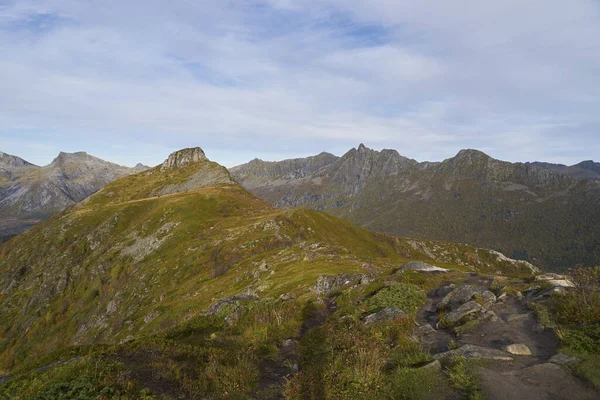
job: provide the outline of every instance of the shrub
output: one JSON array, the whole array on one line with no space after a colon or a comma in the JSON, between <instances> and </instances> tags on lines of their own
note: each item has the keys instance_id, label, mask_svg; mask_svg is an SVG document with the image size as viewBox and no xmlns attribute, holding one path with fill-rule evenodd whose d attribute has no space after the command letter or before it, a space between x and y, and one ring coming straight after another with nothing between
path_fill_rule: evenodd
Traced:
<instances>
[{"instance_id":1,"label":"shrub","mask_svg":"<svg viewBox=\"0 0 600 400\"><path fill-rule=\"evenodd\" d=\"M383 289L366 301L370 312L389 307L394 307L402 310L407 313L416 313L426 300L426 294L418 287L411 284L400 283Z\"/></svg>"}]
</instances>

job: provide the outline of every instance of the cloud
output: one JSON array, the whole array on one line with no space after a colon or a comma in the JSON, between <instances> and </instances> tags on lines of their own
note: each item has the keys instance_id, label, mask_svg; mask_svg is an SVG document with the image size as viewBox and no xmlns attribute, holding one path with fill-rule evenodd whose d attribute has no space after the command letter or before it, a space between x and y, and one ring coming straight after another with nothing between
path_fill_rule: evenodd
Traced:
<instances>
[{"instance_id":1,"label":"cloud","mask_svg":"<svg viewBox=\"0 0 600 400\"><path fill-rule=\"evenodd\" d=\"M591 0L572 0L569 4L556 0L479 2L463 0L453 2L386 0L361 1L355 0L274 0L239 2L134 0L130 1L20 0L0 4L0 148L41 162L50 151L82 149L127 164L160 162L168 152L184 146L199 145L221 157L216 160L231 165L252 154L275 158L305 155L326 150L340 152L361 142L376 148L391 147L412 158L437 160L447 158L465 146L479 148L501 158L520 161L538 159L571 163L594 157L599 151L600 51L599 4ZM50 150L31 156L32 142Z\"/></svg>"}]
</instances>

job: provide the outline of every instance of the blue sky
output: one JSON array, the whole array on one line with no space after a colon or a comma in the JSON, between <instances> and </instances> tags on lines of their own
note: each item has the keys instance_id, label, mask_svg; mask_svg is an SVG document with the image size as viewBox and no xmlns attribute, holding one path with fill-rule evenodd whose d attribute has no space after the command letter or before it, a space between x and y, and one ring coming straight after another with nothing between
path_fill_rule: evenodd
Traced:
<instances>
[{"instance_id":1,"label":"blue sky","mask_svg":"<svg viewBox=\"0 0 600 400\"><path fill-rule=\"evenodd\" d=\"M46 165L60 151L83 151L126 165L160 163L172 150L201 145L210 158L230 167L257 157L269 160L305 156L324 151L340 154L362 142L373 149L394 148L404 155L420 160L441 160L452 156L463 148L477 148L497 158L514 161L541 160L571 164L586 159L600 159L600 3L596 0L509 0L497 1L455 0L450 2L395 0L218 0L211 1L101 0L0 0L0 150Z\"/></svg>"}]
</instances>

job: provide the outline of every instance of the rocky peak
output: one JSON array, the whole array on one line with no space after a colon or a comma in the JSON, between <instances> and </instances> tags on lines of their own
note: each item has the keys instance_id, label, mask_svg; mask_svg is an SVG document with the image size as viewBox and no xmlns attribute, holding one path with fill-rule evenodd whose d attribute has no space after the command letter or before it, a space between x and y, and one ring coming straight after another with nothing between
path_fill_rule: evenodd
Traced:
<instances>
[{"instance_id":1,"label":"rocky peak","mask_svg":"<svg viewBox=\"0 0 600 400\"><path fill-rule=\"evenodd\" d=\"M461 149L455 157L455 159L487 159L492 158L489 156L481 151L473 149Z\"/></svg>"},{"instance_id":2,"label":"rocky peak","mask_svg":"<svg viewBox=\"0 0 600 400\"><path fill-rule=\"evenodd\" d=\"M204 152L201 148L198 147L194 148L189 148L178 151L171 154L168 158L162 165L161 170L178 169L190 164L194 163L198 163L208 160Z\"/></svg>"},{"instance_id":3,"label":"rocky peak","mask_svg":"<svg viewBox=\"0 0 600 400\"><path fill-rule=\"evenodd\" d=\"M7 169L21 168L26 167L30 167L34 166L34 165L16 156L11 155L0 151L0 168Z\"/></svg>"}]
</instances>

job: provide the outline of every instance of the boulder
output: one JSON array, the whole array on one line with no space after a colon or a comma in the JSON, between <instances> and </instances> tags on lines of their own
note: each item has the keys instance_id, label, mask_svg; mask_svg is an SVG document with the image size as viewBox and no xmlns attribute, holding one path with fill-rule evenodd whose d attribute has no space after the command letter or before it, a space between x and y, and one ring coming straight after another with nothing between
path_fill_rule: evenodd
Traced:
<instances>
[{"instance_id":1,"label":"boulder","mask_svg":"<svg viewBox=\"0 0 600 400\"><path fill-rule=\"evenodd\" d=\"M483 303L483 305L486 309L496 303L497 299L495 295L495 294L488 290L484 290L480 295Z\"/></svg>"},{"instance_id":2,"label":"boulder","mask_svg":"<svg viewBox=\"0 0 600 400\"><path fill-rule=\"evenodd\" d=\"M504 347L505 348L502 349L508 353L515 355L530 356L532 355L531 350L524 344L512 344Z\"/></svg>"},{"instance_id":3,"label":"boulder","mask_svg":"<svg viewBox=\"0 0 600 400\"><path fill-rule=\"evenodd\" d=\"M478 318L478 316L484 309L480 304L474 301L469 301L458 308L446 314L438 324L438 327L448 327L453 326L465 321Z\"/></svg>"},{"instance_id":4,"label":"boulder","mask_svg":"<svg viewBox=\"0 0 600 400\"><path fill-rule=\"evenodd\" d=\"M545 282L550 284L555 287L571 288L575 286L568 276L564 275L557 274L551 273L536 276L535 281L538 282Z\"/></svg>"},{"instance_id":5,"label":"boulder","mask_svg":"<svg viewBox=\"0 0 600 400\"><path fill-rule=\"evenodd\" d=\"M374 323L385 321L394 320L408 315L403 311L397 308L392 307L388 307L381 310L375 313L370 314L364 318L364 324L367 325Z\"/></svg>"},{"instance_id":6,"label":"boulder","mask_svg":"<svg viewBox=\"0 0 600 400\"><path fill-rule=\"evenodd\" d=\"M432 362L421 367L420 369L427 370L437 370L441 371L442 370L442 366L440 361L438 360L436 360Z\"/></svg>"},{"instance_id":7,"label":"boulder","mask_svg":"<svg viewBox=\"0 0 600 400\"><path fill-rule=\"evenodd\" d=\"M456 357L463 357L468 360L488 360L511 361L514 359L509 354L503 351L495 349L468 344L456 349L434 355L435 360L450 359Z\"/></svg>"},{"instance_id":8,"label":"boulder","mask_svg":"<svg viewBox=\"0 0 600 400\"><path fill-rule=\"evenodd\" d=\"M436 330L429 324L424 324L417 327L416 332L421 336L425 336L436 333Z\"/></svg>"},{"instance_id":9,"label":"boulder","mask_svg":"<svg viewBox=\"0 0 600 400\"><path fill-rule=\"evenodd\" d=\"M456 287L457 286L453 283L449 283L451 284L445 285L436 290L435 295L442 297L444 297L446 296L453 291Z\"/></svg>"},{"instance_id":10,"label":"boulder","mask_svg":"<svg viewBox=\"0 0 600 400\"><path fill-rule=\"evenodd\" d=\"M443 298L441 302L437 306L438 310L456 307L468 302L471 301L476 294L481 294L485 291L487 291L487 288L477 285L463 285L455 289Z\"/></svg>"},{"instance_id":11,"label":"boulder","mask_svg":"<svg viewBox=\"0 0 600 400\"><path fill-rule=\"evenodd\" d=\"M565 364L573 363L581 361L581 360L575 357L570 356L566 354L556 354L550 358L549 363L558 364L560 365Z\"/></svg>"},{"instance_id":12,"label":"boulder","mask_svg":"<svg viewBox=\"0 0 600 400\"><path fill-rule=\"evenodd\" d=\"M401 273L409 270L424 273L444 273L449 272L449 270L431 265L420 261L415 261L404 264L396 273Z\"/></svg>"},{"instance_id":13,"label":"boulder","mask_svg":"<svg viewBox=\"0 0 600 400\"><path fill-rule=\"evenodd\" d=\"M339 275L321 275L317 278L317 282L314 290L317 295L328 295L335 291L347 286L351 285L354 281L361 280L365 277L365 275L359 274L341 274Z\"/></svg>"}]
</instances>

